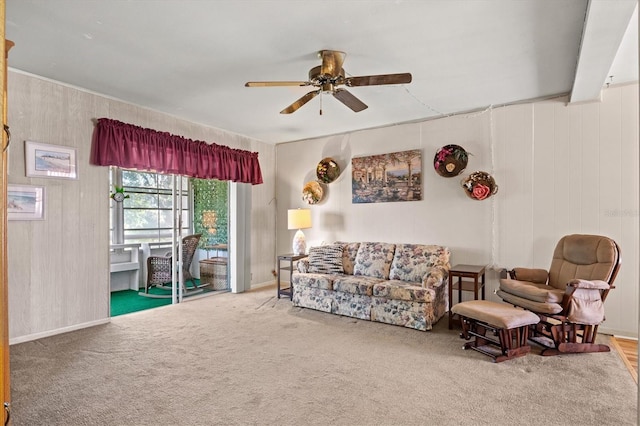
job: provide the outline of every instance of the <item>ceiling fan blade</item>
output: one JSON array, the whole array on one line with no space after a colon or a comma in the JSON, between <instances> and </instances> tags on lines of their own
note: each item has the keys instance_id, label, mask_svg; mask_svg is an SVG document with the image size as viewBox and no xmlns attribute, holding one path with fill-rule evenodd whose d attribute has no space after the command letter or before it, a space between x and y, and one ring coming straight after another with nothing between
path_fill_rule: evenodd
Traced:
<instances>
[{"instance_id":1,"label":"ceiling fan blade","mask_svg":"<svg viewBox=\"0 0 640 426\"><path fill-rule=\"evenodd\" d=\"M379 85L396 84L406 84L412 82L412 75L409 73L402 73L398 74L375 75L367 76L349 77L345 79L345 84L350 87L361 86Z\"/></svg>"},{"instance_id":2,"label":"ceiling fan blade","mask_svg":"<svg viewBox=\"0 0 640 426\"><path fill-rule=\"evenodd\" d=\"M333 96L337 99L355 112L359 112L369 107L361 101L356 97L349 92L343 89L337 89L333 92Z\"/></svg>"},{"instance_id":3,"label":"ceiling fan blade","mask_svg":"<svg viewBox=\"0 0 640 426\"><path fill-rule=\"evenodd\" d=\"M281 111L280 114L289 114L294 112L312 99L319 94L322 90L318 90L309 92L303 96Z\"/></svg>"},{"instance_id":4,"label":"ceiling fan blade","mask_svg":"<svg viewBox=\"0 0 640 426\"><path fill-rule=\"evenodd\" d=\"M320 73L322 75L329 75L333 77L339 76L341 72L343 63L346 56L344 52L339 51L327 50L323 50L318 53L322 59L322 63Z\"/></svg>"},{"instance_id":5,"label":"ceiling fan blade","mask_svg":"<svg viewBox=\"0 0 640 426\"><path fill-rule=\"evenodd\" d=\"M287 86L306 86L310 84L309 82L305 81L264 81L260 82L249 82L245 83L245 87L266 87Z\"/></svg>"}]
</instances>

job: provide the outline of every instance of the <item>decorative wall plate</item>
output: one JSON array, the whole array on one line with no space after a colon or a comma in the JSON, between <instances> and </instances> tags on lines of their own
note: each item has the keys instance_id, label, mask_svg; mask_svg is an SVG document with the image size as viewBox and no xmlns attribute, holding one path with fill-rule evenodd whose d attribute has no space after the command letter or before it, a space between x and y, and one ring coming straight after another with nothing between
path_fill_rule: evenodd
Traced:
<instances>
[{"instance_id":1,"label":"decorative wall plate","mask_svg":"<svg viewBox=\"0 0 640 426\"><path fill-rule=\"evenodd\" d=\"M470 198L476 200L483 200L498 192L498 186L495 182L494 178L488 173L483 171L476 171L461 181L462 186L466 195Z\"/></svg>"},{"instance_id":2,"label":"decorative wall plate","mask_svg":"<svg viewBox=\"0 0 640 426\"><path fill-rule=\"evenodd\" d=\"M315 181L310 181L305 184L303 188L302 195L302 199L308 204L316 204L322 200L324 193L323 189L319 182Z\"/></svg>"},{"instance_id":3,"label":"decorative wall plate","mask_svg":"<svg viewBox=\"0 0 640 426\"><path fill-rule=\"evenodd\" d=\"M440 176L447 177L453 177L458 175L466 168L468 161L468 154L465 149L458 145L451 144L441 147L436 153L434 159L434 169Z\"/></svg>"},{"instance_id":4,"label":"decorative wall plate","mask_svg":"<svg viewBox=\"0 0 640 426\"><path fill-rule=\"evenodd\" d=\"M318 164L316 170L316 174L319 180L324 183L330 183L337 179L340 173L340 168L334 159L328 157L321 160Z\"/></svg>"}]
</instances>

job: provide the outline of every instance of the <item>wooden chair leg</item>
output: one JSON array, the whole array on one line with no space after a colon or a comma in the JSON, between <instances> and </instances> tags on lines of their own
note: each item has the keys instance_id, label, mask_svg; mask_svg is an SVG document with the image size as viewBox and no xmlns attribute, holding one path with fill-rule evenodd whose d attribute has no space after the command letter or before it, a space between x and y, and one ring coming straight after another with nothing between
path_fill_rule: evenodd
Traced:
<instances>
[{"instance_id":1,"label":"wooden chair leg","mask_svg":"<svg viewBox=\"0 0 640 426\"><path fill-rule=\"evenodd\" d=\"M563 323L551 326L551 332L555 347L548 347L542 351L541 355L546 356L551 356L563 353L581 353L604 352L610 352L609 346L602 344L596 344L595 342L597 335L597 325L587 325L583 326L578 324L569 324Z\"/></svg>"},{"instance_id":2,"label":"wooden chair leg","mask_svg":"<svg viewBox=\"0 0 640 426\"><path fill-rule=\"evenodd\" d=\"M516 329L500 329L470 318L461 318L462 330L460 337L468 340L473 336L474 340L468 342L463 345L463 349L471 349L481 353L490 357L497 363L525 355L530 352L531 348L528 344L528 326L524 326ZM498 336L498 340L492 338L487 336L487 332L493 332ZM490 347L497 347L491 351Z\"/></svg>"}]
</instances>

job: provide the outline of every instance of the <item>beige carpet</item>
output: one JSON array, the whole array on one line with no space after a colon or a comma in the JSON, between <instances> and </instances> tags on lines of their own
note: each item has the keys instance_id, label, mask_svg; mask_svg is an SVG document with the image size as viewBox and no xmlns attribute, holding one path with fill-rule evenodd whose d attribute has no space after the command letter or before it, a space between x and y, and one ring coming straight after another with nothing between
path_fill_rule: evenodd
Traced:
<instances>
[{"instance_id":1,"label":"beige carpet","mask_svg":"<svg viewBox=\"0 0 640 426\"><path fill-rule=\"evenodd\" d=\"M449 331L443 318L432 332L421 332L400 327L351 319L293 307L288 299L277 299L273 288L241 294L228 293L115 318L108 324L11 347L13 425L448 425L636 425L637 387L617 352L543 357L535 353L496 365L478 352L464 351L457 330Z\"/></svg>"}]
</instances>

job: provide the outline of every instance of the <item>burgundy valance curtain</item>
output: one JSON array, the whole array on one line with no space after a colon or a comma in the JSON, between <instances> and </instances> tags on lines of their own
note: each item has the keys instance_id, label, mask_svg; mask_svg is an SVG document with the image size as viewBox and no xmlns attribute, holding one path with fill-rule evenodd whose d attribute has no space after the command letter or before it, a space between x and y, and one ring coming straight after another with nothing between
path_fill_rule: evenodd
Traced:
<instances>
[{"instance_id":1,"label":"burgundy valance curtain","mask_svg":"<svg viewBox=\"0 0 640 426\"><path fill-rule=\"evenodd\" d=\"M159 173L176 174L205 179L214 179L255 184L263 183L257 152L251 152L199 141L195 141L167 133L141 127L106 118L99 118L95 127L92 141L91 164L106 166L116 166L124 168L155 171Z\"/></svg>"}]
</instances>

